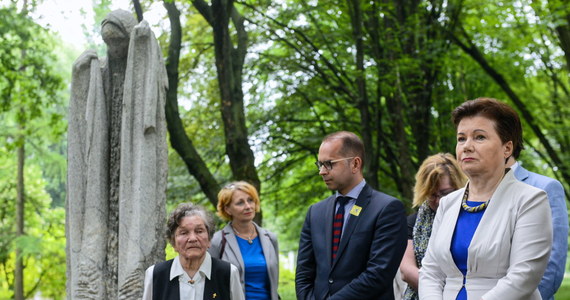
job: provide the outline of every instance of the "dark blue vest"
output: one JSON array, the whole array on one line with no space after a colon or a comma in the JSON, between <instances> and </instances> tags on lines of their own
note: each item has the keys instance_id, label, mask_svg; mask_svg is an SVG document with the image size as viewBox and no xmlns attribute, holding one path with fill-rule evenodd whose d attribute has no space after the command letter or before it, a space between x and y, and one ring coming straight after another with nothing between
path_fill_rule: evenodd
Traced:
<instances>
[{"instance_id":1,"label":"dark blue vest","mask_svg":"<svg viewBox=\"0 0 570 300\"><path fill-rule=\"evenodd\" d=\"M211 273L212 281L206 278L204 292L204 300L230 300L230 280L231 270L230 263L212 257L212 268ZM180 300L179 287L179 281L177 277L170 281L169 281L171 265L172 267L173 260L169 260L155 265L153 273L153 300Z\"/></svg>"}]
</instances>

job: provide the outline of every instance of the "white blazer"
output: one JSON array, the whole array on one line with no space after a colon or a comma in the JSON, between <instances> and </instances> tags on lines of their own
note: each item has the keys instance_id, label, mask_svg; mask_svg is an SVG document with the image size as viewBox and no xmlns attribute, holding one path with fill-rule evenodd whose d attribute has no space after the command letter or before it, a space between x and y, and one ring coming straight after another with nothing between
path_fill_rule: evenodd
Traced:
<instances>
[{"instance_id":1,"label":"white blazer","mask_svg":"<svg viewBox=\"0 0 570 300\"><path fill-rule=\"evenodd\" d=\"M245 293L244 264L241 252L233 229L230 222L221 230L215 233L212 239L210 247L208 251L212 256L229 262L238 268L240 275L240 280ZM278 244L276 235L269 231L253 223L255 225L265 258L270 281L271 300L278 300L278 294L277 292L279 276L279 267ZM226 245L221 257L220 256L222 240L222 235L224 235L226 239Z\"/></svg>"},{"instance_id":2,"label":"white blazer","mask_svg":"<svg viewBox=\"0 0 570 300\"><path fill-rule=\"evenodd\" d=\"M503 300L541 300L537 287L548 263L552 242L552 224L549 203L545 192L541 190L518 181L510 170L504 177L494 193L476 230L468 250L467 272L465 285L468 299ZM423 300L455 299L463 284L463 275L454 263L450 250L451 242L465 189L465 187L441 199L433 225L433 229L426 254L422 262L419 279L419 297Z\"/></svg>"}]
</instances>

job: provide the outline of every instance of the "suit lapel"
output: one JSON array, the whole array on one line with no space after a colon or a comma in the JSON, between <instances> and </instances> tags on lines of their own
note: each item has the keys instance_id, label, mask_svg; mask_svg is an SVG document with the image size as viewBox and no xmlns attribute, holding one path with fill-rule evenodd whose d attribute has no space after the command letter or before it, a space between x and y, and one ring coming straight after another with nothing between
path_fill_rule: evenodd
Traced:
<instances>
[{"instance_id":1,"label":"suit lapel","mask_svg":"<svg viewBox=\"0 0 570 300\"><path fill-rule=\"evenodd\" d=\"M345 248L347 244L351 237L354 230L357 226L361 218L360 216L356 216L351 214L348 210L346 213L350 214L344 229L343 233L337 253L337 256L332 266L333 267L343 254ZM363 189L360 193L356 201L355 206L358 206L362 208L361 213L365 211L366 207L370 201L370 193L371 191L368 185L365 185ZM332 232L332 223L330 232ZM332 240L331 242L328 244L332 244Z\"/></svg>"},{"instance_id":2,"label":"suit lapel","mask_svg":"<svg viewBox=\"0 0 570 300\"><path fill-rule=\"evenodd\" d=\"M272 243L269 236L268 232L264 229L260 228L256 223L253 223L257 230L260 243L262 247L263 253L265 257L268 274L270 274L269 272L270 262L275 261L273 257L274 255L274 251L272 251Z\"/></svg>"},{"instance_id":3,"label":"suit lapel","mask_svg":"<svg viewBox=\"0 0 570 300\"><path fill-rule=\"evenodd\" d=\"M237 262L241 265L237 267L241 267L243 270L244 264L243 260L235 234L232 227L231 228L231 223L224 227L223 232L225 235L227 241L226 246L226 251L229 257L231 254Z\"/></svg>"},{"instance_id":4,"label":"suit lapel","mask_svg":"<svg viewBox=\"0 0 570 300\"><path fill-rule=\"evenodd\" d=\"M444 215L445 217L439 226L441 228L455 228L459 214L462 209L461 205L463 196L464 196L465 188L463 188L460 193L454 194L453 200L448 201L450 208L446 210ZM446 247L450 247L453 236L455 230L439 230L438 232L442 237L443 241L442 245L446 245ZM451 251L444 251L443 255L445 258L444 262L454 262L452 255L451 256ZM461 274L461 272L455 263L451 263L450 265L453 269L455 273Z\"/></svg>"}]
</instances>

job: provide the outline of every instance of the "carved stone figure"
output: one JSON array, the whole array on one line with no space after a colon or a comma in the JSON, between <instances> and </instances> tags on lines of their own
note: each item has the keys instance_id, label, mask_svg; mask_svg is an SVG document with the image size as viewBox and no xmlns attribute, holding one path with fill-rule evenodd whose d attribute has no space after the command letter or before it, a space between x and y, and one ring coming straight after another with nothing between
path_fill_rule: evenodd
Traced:
<instances>
[{"instance_id":1,"label":"carved stone figure","mask_svg":"<svg viewBox=\"0 0 570 300\"><path fill-rule=\"evenodd\" d=\"M166 126L164 110L167 82L167 77L161 52L155 37L146 21L138 24L130 12L118 10L110 13L102 23L102 36L108 48L106 58L99 59L93 50L86 50L73 65L68 134L68 173L66 210L67 264L67 299L140 299L143 291L144 269L164 259L164 234L167 164Z\"/></svg>"}]
</instances>

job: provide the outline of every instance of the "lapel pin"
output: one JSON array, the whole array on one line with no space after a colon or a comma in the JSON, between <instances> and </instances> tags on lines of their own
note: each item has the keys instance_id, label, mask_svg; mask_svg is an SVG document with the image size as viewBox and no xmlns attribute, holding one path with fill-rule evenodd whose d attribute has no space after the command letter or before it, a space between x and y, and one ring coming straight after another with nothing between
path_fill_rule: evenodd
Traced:
<instances>
[{"instance_id":1,"label":"lapel pin","mask_svg":"<svg viewBox=\"0 0 570 300\"><path fill-rule=\"evenodd\" d=\"M350 214L351 214L355 216L359 216L360 213L362 209L362 207L355 205L354 204L351 210L350 209Z\"/></svg>"}]
</instances>

